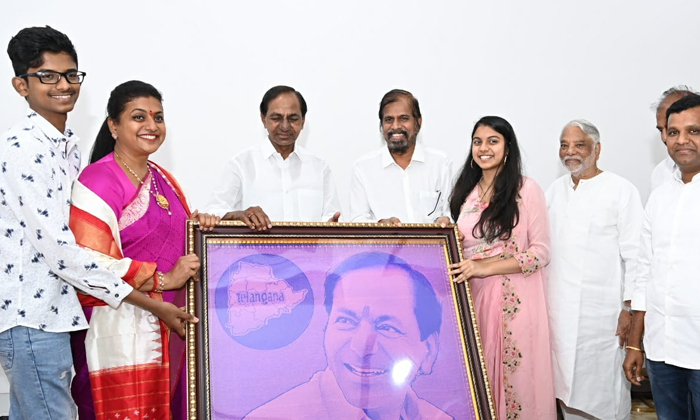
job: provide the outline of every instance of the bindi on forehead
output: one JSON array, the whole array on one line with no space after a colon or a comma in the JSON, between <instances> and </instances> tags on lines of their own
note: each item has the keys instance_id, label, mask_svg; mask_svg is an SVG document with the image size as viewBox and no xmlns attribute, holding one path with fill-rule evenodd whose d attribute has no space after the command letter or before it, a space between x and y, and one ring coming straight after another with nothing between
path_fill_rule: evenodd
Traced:
<instances>
[{"instance_id":1,"label":"bindi on forehead","mask_svg":"<svg viewBox=\"0 0 700 420\"><path fill-rule=\"evenodd\" d=\"M148 112L151 117L153 118L154 116L154 112L151 110L148 111Z\"/></svg>"}]
</instances>

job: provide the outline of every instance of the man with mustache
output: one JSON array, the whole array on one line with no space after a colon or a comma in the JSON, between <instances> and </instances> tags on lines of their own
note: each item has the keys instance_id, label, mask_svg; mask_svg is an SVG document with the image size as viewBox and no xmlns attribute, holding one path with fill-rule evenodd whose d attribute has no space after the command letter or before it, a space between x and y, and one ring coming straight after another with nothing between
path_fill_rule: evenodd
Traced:
<instances>
[{"instance_id":1,"label":"man with mustache","mask_svg":"<svg viewBox=\"0 0 700 420\"><path fill-rule=\"evenodd\" d=\"M445 225L450 222L448 200L452 187L452 163L445 153L435 149L427 147L416 141L422 122L418 100L408 91L396 89L385 94L381 101L379 110L380 128L387 145L365 155L354 163L351 184L350 209L350 219L354 222L372 222L400 224L401 222L416 223L440 223Z\"/></svg>"},{"instance_id":2,"label":"man with mustache","mask_svg":"<svg viewBox=\"0 0 700 420\"><path fill-rule=\"evenodd\" d=\"M413 389L413 383L422 376L431 374L438 355L440 330L442 322L442 307L435 291L428 279L402 259L383 252L361 252L345 259L326 276L324 305L328 314L328 320L324 333L324 347L328 364L326 369L314 373L310 379L245 415L246 420L288 419L303 420L329 419L348 420L455 420L451 416L429 402L419 397Z\"/></svg>"},{"instance_id":3,"label":"man with mustache","mask_svg":"<svg viewBox=\"0 0 700 420\"><path fill-rule=\"evenodd\" d=\"M301 93L288 86L274 86L265 93L260 105L260 117L268 137L256 145L233 156L225 167L222 185L214 193L206 212L220 216L224 220L235 220L242 221L253 230L264 231L272 227L272 221L327 222L338 222L341 212L337 191L330 167L324 160L295 144L304 126L308 106Z\"/></svg>"},{"instance_id":4,"label":"man with mustache","mask_svg":"<svg viewBox=\"0 0 700 420\"><path fill-rule=\"evenodd\" d=\"M635 277L643 210L639 192L628 180L609 172L604 172L596 166L601 150L599 130L587 120L573 120L563 128L560 138L559 157L569 173L553 182L546 193L551 228L552 252L547 285L547 295L551 332L555 392L565 419L586 419L621 420L630 418L630 384L625 380L621 367L631 316L629 311Z\"/></svg>"},{"instance_id":5,"label":"man with mustache","mask_svg":"<svg viewBox=\"0 0 700 420\"><path fill-rule=\"evenodd\" d=\"M685 85L679 85L670 88L664 92L659 100L653 108L656 112L656 127L659 132L662 142L666 145L666 114L669 107L675 102L682 98L696 93L691 88ZM668 156L656 166L652 173L651 180L651 189L652 191L665 182L672 179L673 173L676 169L676 165L670 156Z\"/></svg>"},{"instance_id":6,"label":"man with mustache","mask_svg":"<svg viewBox=\"0 0 700 420\"><path fill-rule=\"evenodd\" d=\"M676 167L673 178L653 190L647 203L642 227L639 269L632 302L634 313L627 347L628 351L623 366L627 379L637 386L642 380L641 369L646 355L646 367L650 377L655 406L660 420L700 418L700 353L697 346L700 341L700 260L698 256L698 242L700 227L697 218L700 207L700 95L689 95L672 104L667 111L666 147Z\"/></svg>"}]
</instances>

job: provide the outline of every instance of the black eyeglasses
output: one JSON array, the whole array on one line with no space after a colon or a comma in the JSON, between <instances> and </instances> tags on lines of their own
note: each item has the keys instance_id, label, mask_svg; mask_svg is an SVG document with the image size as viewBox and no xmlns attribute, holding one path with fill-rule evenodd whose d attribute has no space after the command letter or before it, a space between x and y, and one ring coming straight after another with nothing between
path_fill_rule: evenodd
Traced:
<instances>
[{"instance_id":1,"label":"black eyeglasses","mask_svg":"<svg viewBox=\"0 0 700 420\"><path fill-rule=\"evenodd\" d=\"M51 70L45 70L37 72L24 74L17 77L25 78L31 76L37 77L42 84L58 84L62 77L65 77L66 81L71 84L81 84L83 81L86 73L81 71L77 71L59 72Z\"/></svg>"}]
</instances>

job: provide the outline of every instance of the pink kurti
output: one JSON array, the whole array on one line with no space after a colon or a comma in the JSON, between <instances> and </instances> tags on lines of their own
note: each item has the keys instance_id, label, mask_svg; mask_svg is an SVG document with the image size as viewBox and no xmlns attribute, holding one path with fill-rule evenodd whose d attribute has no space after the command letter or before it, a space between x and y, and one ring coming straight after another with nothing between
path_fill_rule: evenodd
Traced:
<instances>
[{"instance_id":1,"label":"pink kurti","mask_svg":"<svg viewBox=\"0 0 700 420\"><path fill-rule=\"evenodd\" d=\"M476 188L470 193L462 207L457 224L465 237L464 244L465 258L476 260L497 256L505 259L513 257L519 262L521 273L469 279L469 283L473 298L491 387L499 419L556 420L555 397L553 387L549 332L544 290L545 274L550 255L550 237L546 203L542 189L532 180L524 177L519 196L520 219L509 240L489 243L482 239L474 238L472 231L487 203L481 203Z\"/></svg>"}]
</instances>

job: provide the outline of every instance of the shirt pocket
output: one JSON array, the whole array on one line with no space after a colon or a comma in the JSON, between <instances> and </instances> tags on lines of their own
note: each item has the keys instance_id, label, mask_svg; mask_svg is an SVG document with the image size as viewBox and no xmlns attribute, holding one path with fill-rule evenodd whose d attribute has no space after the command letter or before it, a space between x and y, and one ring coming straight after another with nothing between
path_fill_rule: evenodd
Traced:
<instances>
[{"instance_id":1,"label":"shirt pocket","mask_svg":"<svg viewBox=\"0 0 700 420\"><path fill-rule=\"evenodd\" d=\"M442 196L441 192L437 191L420 191L420 215L416 215L422 217L420 218L426 217L434 219L440 216L441 210L439 201L441 200Z\"/></svg>"},{"instance_id":2,"label":"shirt pocket","mask_svg":"<svg viewBox=\"0 0 700 420\"><path fill-rule=\"evenodd\" d=\"M323 215L323 192L313 189L298 189L298 201L300 221L304 221L313 222L322 221L321 219Z\"/></svg>"},{"instance_id":3,"label":"shirt pocket","mask_svg":"<svg viewBox=\"0 0 700 420\"><path fill-rule=\"evenodd\" d=\"M590 215L589 227L592 234L605 236L607 237L619 235L618 228L618 210L617 206L608 205L593 209Z\"/></svg>"}]
</instances>

